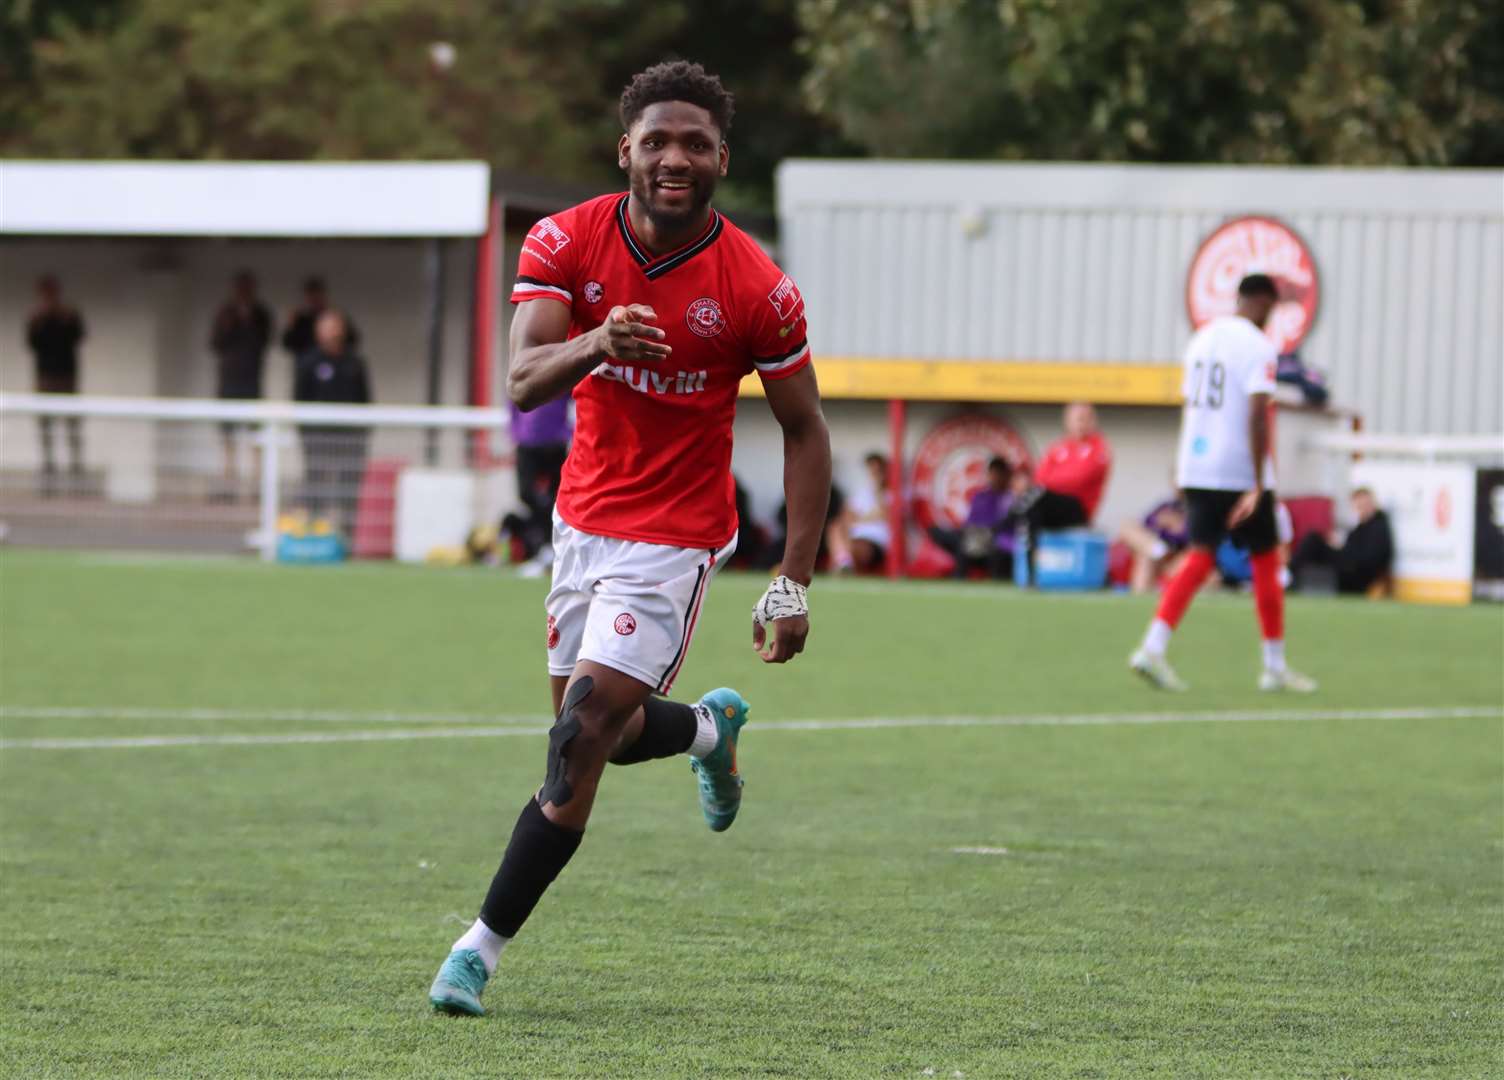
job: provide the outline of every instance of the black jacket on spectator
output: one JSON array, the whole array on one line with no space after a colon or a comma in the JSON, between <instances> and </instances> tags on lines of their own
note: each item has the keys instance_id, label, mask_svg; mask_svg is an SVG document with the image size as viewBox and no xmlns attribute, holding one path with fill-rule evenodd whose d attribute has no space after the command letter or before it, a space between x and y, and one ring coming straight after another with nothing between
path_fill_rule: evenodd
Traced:
<instances>
[{"instance_id":1,"label":"black jacket on spectator","mask_svg":"<svg viewBox=\"0 0 1504 1080\"><path fill-rule=\"evenodd\" d=\"M1386 514L1379 509L1365 522L1359 524L1348 535L1337 556L1338 591L1362 592L1391 569L1394 553L1392 531Z\"/></svg>"},{"instance_id":2,"label":"black jacket on spectator","mask_svg":"<svg viewBox=\"0 0 1504 1080\"><path fill-rule=\"evenodd\" d=\"M315 324L325 309L314 310L305 308L298 310L293 320L282 335L282 345L295 357L300 357L316 345ZM352 348L358 344L360 337L358 329L353 319L346 315L345 320L347 347Z\"/></svg>"},{"instance_id":3,"label":"black jacket on spectator","mask_svg":"<svg viewBox=\"0 0 1504 1080\"><path fill-rule=\"evenodd\" d=\"M218 358L218 397L235 399L261 398L265 354L271 338L272 322L268 308L258 303L245 310L232 301L224 305L216 316L211 337L211 346Z\"/></svg>"},{"instance_id":4,"label":"black jacket on spectator","mask_svg":"<svg viewBox=\"0 0 1504 1080\"><path fill-rule=\"evenodd\" d=\"M50 379L76 380L78 372L78 347L85 335L84 322L77 312L67 307L52 312L35 315L28 324L27 340L34 354L36 375Z\"/></svg>"},{"instance_id":5,"label":"black jacket on spectator","mask_svg":"<svg viewBox=\"0 0 1504 1080\"><path fill-rule=\"evenodd\" d=\"M366 364L359 355L348 347L339 355L328 354L317 348L309 349L299 356L295 372L294 399L298 402L368 404L372 400Z\"/></svg>"},{"instance_id":6,"label":"black jacket on spectator","mask_svg":"<svg viewBox=\"0 0 1504 1080\"><path fill-rule=\"evenodd\" d=\"M1304 582L1309 567L1324 567L1327 574L1335 573L1337 591L1343 593L1364 593L1377 581L1390 572L1394 555L1392 531L1386 514L1380 510L1367 520L1355 526L1339 549L1334 549L1324 535L1314 532L1307 534L1300 543L1292 559L1292 569L1298 582Z\"/></svg>"}]
</instances>

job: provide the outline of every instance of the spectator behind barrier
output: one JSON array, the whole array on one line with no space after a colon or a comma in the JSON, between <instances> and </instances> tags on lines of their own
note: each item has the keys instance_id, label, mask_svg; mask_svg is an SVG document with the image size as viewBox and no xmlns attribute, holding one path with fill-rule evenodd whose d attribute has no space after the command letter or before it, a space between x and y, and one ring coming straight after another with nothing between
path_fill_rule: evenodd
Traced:
<instances>
[{"instance_id":1,"label":"spectator behind barrier","mask_svg":"<svg viewBox=\"0 0 1504 1080\"><path fill-rule=\"evenodd\" d=\"M1177 493L1153 507L1141 521L1128 521L1121 526L1117 538L1133 553L1128 583L1133 593L1140 594L1152 591L1161 579L1174 572L1188 543L1188 521L1183 501Z\"/></svg>"},{"instance_id":2,"label":"spectator behind barrier","mask_svg":"<svg viewBox=\"0 0 1504 1080\"><path fill-rule=\"evenodd\" d=\"M1017 493L1025 489L1030 480L1025 470L1014 471L1005 458L995 457L988 462L986 485L973 496L965 522L960 529L949 529L933 524L927 533L935 543L955 558L955 577L966 578L974 569L982 569L991 577L1008 579L1012 577L1016 538L1013 530L1007 527L1009 511Z\"/></svg>"},{"instance_id":3,"label":"spectator behind barrier","mask_svg":"<svg viewBox=\"0 0 1504 1080\"><path fill-rule=\"evenodd\" d=\"M1111 448L1100 432L1094 407L1086 402L1073 402L1065 407L1063 414L1064 436L1049 447L1036 468L1034 487L1014 502L1009 512L1011 527L1022 526L1028 533L1028 556L1031 566L1041 531L1089 526L1101 499L1111 467Z\"/></svg>"},{"instance_id":4,"label":"spectator behind barrier","mask_svg":"<svg viewBox=\"0 0 1504 1080\"><path fill-rule=\"evenodd\" d=\"M1335 587L1338 592L1356 594L1385 586L1391 574L1394 552L1392 531L1387 515L1379 507L1371 488L1361 487L1351 492L1351 503L1356 523L1339 548L1331 534L1308 533L1302 540L1292 560L1291 567L1296 587L1313 588L1324 578L1328 584L1335 575Z\"/></svg>"},{"instance_id":5,"label":"spectator behind barrier","mask_svg":"<svg viewBox=\"0 0 1504 1080\"><path fill-rule=\"evenodd\" d=\"M306 425L300 428L305 475L305 500L310 516L316 517L330 504L339 515L341 526L347 535L353 535L354 514L367 454L369 430L364 428ZM322 312L315 325L316 344L299 357L295 374L294 399L299 402L330 404L370 404L372 397L367 367L346 338L346 322L341 312L331 308Z\"/></svg>"},{"instance_id":6,"label":"spectator behind barrier","mask_svg":"<svg viewBox=\"0 0 1504 1080\"><path fill-rule=\"evenodd\" d=\"M864 460L869 482L857 490L849 499L844 512L827 526L827 543L836 572L872 572L882 568L891 541L889 519L891 496L888 485L889 473L888 459L880 453L868 453Z\"/></svg>"},{"instance_id":7,"label":"spectator behind barrier","mask_svg":"<svg viewBox=\"0 0 1504 1080\"><path fill-rule=\"evenodd\" d=\"M256 278L249 270L240 270L232 280L230 294L216 314L209 343L216 357L216 393L219 398L229 400L252 400L261 398L265 356L272 334L272 316L258 298ZM236 454L236 432L251 425L227 422L221 423L224 485L220 497L233 501L239 482ZM260 472L260 450L252 447L252 475Z\"/></svg>"},{"instance_id":8,"label":"spectator behind barrier","mask_svg":"<svg viewBox=\"0 0 1504 1080\"><path fill-rule=\"evenodd\" d=\"M330 305L326 283L321 277L313 276L305 280L303 287L303 302L290 315L282 337L282 345L292 356L295 361L316 345L316 324L321 314L330 309ZM345 328L345 341L352 349L359 344L360 335L353 319L346 313L341 312Z\"/></svg>"},{"instance_id":9,"label":"spectator behind barrier","mask_svg":"<svg viewBox=\"0 0 1504 1080\"><path fill-rule=\"evenodd\" d=\"M566 395L524 413L514 402L511 406L511 431L516 450L516 469L519 494L525 513L508 514L501 525L505 531L521 540L527 560L519 571L524 577L540 577L552 566L552 514L572 433L569 411L571 399Z\"/></svg>"},{"instance_id":10,"label":"spectator behind barrier","mask_svg":"<svg viewBox=\"0 0 1504 1080\"><path fill-rule=\"evenodd\" d=\"M34 357L34 383L37 393L77 394L79 382L79 346L85 336L84 322L79 312L63 301L61 284L55 276L47 273L36 282L37 302L27 325L27 341ZM57 493L57 469L52 436L54 417L42 415L39 420L42 461L41 493L49 496ZM71 474L76 485L83 473L81 423L80 417L65 417Z\"/></svg>"}]
</instances>

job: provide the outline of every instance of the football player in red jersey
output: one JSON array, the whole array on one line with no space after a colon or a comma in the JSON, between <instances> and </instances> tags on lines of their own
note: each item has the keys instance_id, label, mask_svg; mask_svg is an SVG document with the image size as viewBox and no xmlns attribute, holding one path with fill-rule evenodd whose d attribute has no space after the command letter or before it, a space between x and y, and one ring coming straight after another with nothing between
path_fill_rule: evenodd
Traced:
<instances>
[{"instance_id":1,"label":"football player in red jersey","mask_svg":"<svg viewBox=\"0 0 1504 1080\"><path fill-rule=\"evenodd\" d=\"M732 96L699 65L680 61L658 65L637 75L622 93L619 159L630 190L586 202L537 223L524 242L515 286L508 393L525 411L572 391L577 413L576 436L563 472L555 512L553 580L545 611L554 714L544 783L523 809L476 921L455 944L428 993L436 1010L482 1016L480 997L502 951L580 844L604 767L687 754L697 777L702 811L712 831L730 827L742 798L735 752L748 705L734 689L717 688L690 705L664 698L684 662L710 579L734 551L737 527L731 466L732 426L740 383L755 370L784 436L784 482L790 529L782 570L753 610L753 644L765 662L783 664L802 650L809 631L807 597L830 491L830 447L808 344L803 297L755 242L712 208L713 193L728 167Z\"/></svg>"}]
</instances>

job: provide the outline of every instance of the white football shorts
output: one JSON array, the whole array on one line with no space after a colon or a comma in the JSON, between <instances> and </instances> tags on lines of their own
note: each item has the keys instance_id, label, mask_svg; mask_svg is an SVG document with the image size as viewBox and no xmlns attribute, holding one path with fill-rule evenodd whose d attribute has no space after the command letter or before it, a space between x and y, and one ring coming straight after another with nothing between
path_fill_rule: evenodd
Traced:
<instances>
[{"instance_id":1,"label":"white football shorts","mask_svg":"<svg viewBox=\"0 0 1504 1080\"><path fill-rule=\"evenodd\" d=\"M567 677L582 658L627 674L666 695L685 660L711 578L729 559L737 546L735 538L719 549L690 549L600 536L575 530L555 513L553 535L554 556L552 586L546 601L549 674Z\"/></svg>"}]
</instances>

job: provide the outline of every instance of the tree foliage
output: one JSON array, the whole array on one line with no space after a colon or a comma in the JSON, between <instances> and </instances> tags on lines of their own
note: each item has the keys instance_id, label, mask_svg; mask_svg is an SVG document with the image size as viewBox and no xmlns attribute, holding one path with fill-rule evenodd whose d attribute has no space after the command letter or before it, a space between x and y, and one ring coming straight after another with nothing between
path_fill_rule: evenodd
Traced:
<instances>
[{"instance_id":1,"label":"tree foliage","mask_svg":"<svg viewBox=\"0 0 1504 1080\"><path fill-rule=\"evenodd\" d=\"M1034 159L1365 164L1498 164L1504 157L1499 131L1504 124L1504 10L1497 4L1416 0L1163 0L1141 5L1091 0L804 0L800 12L810 69L805 85L812 108L863 148L877 155Z\"/></svg>"},{"instance_id":2,"label":"tree foliage","mask_svg":"<svg viewBox=\"0 0 1504 1080\"><path fill-rule=\"evenodd\" d=\"M795 49L795 0L769 0L747 15L734 0L670 0L653 5L650 18L627 0L491 0L276 0L207 5L200 0L135 0L111 6L113 18L81 18L79 9L11 23L11 40L27 40L25 70L0 93L0 113L14 119L0 139L0 152L35 156L194 159L482 158L504 169L579 181L609 182L616 177L616 99L629 76L654 61L681 56L703 61L738 93L740 122L735 126L732 201L767 206L775 162L803 149L841 146L798 101L804 62ZM455 49L451 66L436 65L429 49L440 41Z\"/></svg>"},{"instance_id":3,"label":"tree foliage","mask_svg":"<svg viewBox=\"0 0 1504 1080\"><path fill-rule=\"evenodd\" d=\"M295 0L14 0L0 14L0 152L12 156L194 159L483 158L501 169L606 184L615 180L616 98L630 74L662 58L695 58L721 74L738 97L729 203L768 208L775 164L784 157L851 154L980 158L1374 164L1498 164L1504 161L1504 5L1484 0L1161 0L1141 6L1106 0L760 0ZM431 45L453 45L453 64L435 64Z\"/></svg>"}]
</instances>

